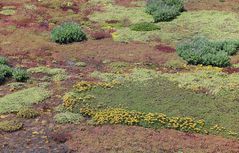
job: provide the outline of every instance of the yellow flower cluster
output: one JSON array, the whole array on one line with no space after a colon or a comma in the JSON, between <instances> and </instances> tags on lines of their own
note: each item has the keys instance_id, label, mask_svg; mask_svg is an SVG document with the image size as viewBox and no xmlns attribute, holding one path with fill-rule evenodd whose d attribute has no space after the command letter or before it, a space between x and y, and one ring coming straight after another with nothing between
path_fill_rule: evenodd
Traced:
<instances>
[{"instance_id":1,"label":"yellow flower cluster","mask_svg":"<svg viewBox=\"0 0 239 153\"><path fill-rule=\"evenodd\" d=\"M213 126L209 129L212 131L218 133L222 133L233 136L239 136L239 133L230 131L231 130L228 130L224 127L220 126L216 124L216 125Z\"/></svg>"},{"instance_id":2,"label":"yellow flower cluster","mask_svg":"<svg viewBox=\"0 0 239 153\"><path fill-rule=\"evenodd\" d=\"M67 93L63 96L63 103L64 101L63 105L64 107L70 110L72 110L76 103L83 102L88 101L86 100L94 99L95 97L91 95L88 95L76 96L75 93L71 92Z\"/></svg>"},{"instance_id":3,"label":"yellow flower cluster","mask_svg":"<svg viewBox=\"0 0 239 153\"><path fill-rule=\"evenodd\" d=\"M73 86L75 90L76 89L78 92L82 92L91 90L96 84L97 83L85 81L80 81L82 82L79 82L75 85Z\"/></svg>"},{"instance_id":4,"label":"yellow flower cluster","mask_svg":"<svg viewBox=\"0 0 239 153\"><path fill-rule=\"evenodd\" d=\"M204 120L195 120L191 118L187 117L179 118L181 117L168 117L164 114L160 113L146 113L133 111L129 111L121 108L110 108L102 110L97 111L89 108L81 108L80 110L82 114L90 116L94 121L95 123L99 125L106 124L120 124L131 125L152 126L156 127L155 126L159 128L162 127L179 130L181 131L202 133L206 133L207 132L204 128L205 122Z\"/></svg>"},{"instance_id":5,"label":"yellow flower cluster","mask_svg":"<svg viewBox=\"0 0 239 153\"><path fill-rule=\"evenodd\" d=\"M211 66L212 65L206 66L204 66L200 64L201 65L193 66L193 70L198 71L204 70L205 71L221 72L222 72L223 68Z\"/></svg>"},{"instance_id":6,"label":"yellow flower cluster","mask_svg":"<svg viewBox=\"0 0 239 153\"><path fill-rule=\"evenodd\" d=\"M71 110L75 104L76 103L76 99L74 93L70 92L68 93L66 93L63 97L63 106L66 108Z\"/></svg>"},{"instance_id":7,"label":"yellow flower cluster","mask_svg":"<svg viewBox=\"0 0 239 153\"><path fill-rule=\"evenodd\" d=\"M101 82L97 83L97 86L99 86L106 89L108 88L108 89L112 88L116 85L120 83L114 80L111 82Z\"/></svg>"},{"instance_id":8,"label":"yellow flower cluster","mask_svg":"<svg viewBox=\"0 0 239 153\"><path fill-rule=\"evenodd\" d=\"M119 36L120 35L116 32L114 32L110 35L112 35L113 40L117 40L117 39Z\"/></svg>"},{"instance_id":9,"label":"yellow flower cluster","mask_svg":"<svg viewBox=\"0 0 239 153\"><path fill-rule=\"evenodd\" d=\"M76 103L79 102L84 102L91 99L94 99L95 97L91 95L86 95L88 94L83 95L80 93L83 93L87 91L89 91L96 87L101 87L107 89L113 88L115 86L113 85L120 84L116 81L108 82L97 82L99 83L84 81L82 81L74 85L74 90L78 92L70 92L66 93L63 97L63 106L68 109L71 110L72 110Z\"/></svg>"},{"instance_id":10,"label":"yellow flower cluster","mask_svg":"<svg viewBox=\"0 0 239 153\"><path fill-rule=\"evenodd\" d=\"M227 130L223 127L218 126L220 125L214 125L214 126L210 128L210 129L219 133L219 132L223 132Z\"/></svg>"}]
</instances>

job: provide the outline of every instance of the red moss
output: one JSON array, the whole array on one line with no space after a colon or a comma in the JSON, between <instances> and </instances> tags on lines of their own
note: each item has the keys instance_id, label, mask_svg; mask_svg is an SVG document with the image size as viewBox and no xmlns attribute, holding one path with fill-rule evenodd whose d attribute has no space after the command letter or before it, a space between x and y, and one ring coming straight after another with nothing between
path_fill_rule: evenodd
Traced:
<instances>
[{"instance_id":1,"label":"red moss","mask_svg":"<svg viewBox=\"0 0 239 153\"><path fill-rule=\"evenodd\" d=\"M50 136L55 142L60 143L64 143L70 138L70 134L68 133L54 132L50 134Z\"/></svg>"},{"instance_id":2,"label":"red moss","mask_svg":"<svg viewBox=\"0 0 239 153\"><path fill-rule=\"evenodd\" d=\"M111 38L111 35L109 31L101 30L99 31L93 32L91 33L91 37L96 40L107 38Z\"/></svg>"},{"instance_id":3,"label":"red moss","mask_svg":"<svg viewBox=\"0 0 239 153\"><path fill-rule=\"evenodd\" d=\"M224 72L230 74L234 73L238 73L239 72L239 68L227 67L228 68L224 68L223 71Z\"/></svg>"},{"instance_id":4,"label":"red moss","mask_svg":"<svg viewBox=\"0 0 239 153\"><path fill-rule=\"evenodd\" d=\"M71 6L62 5L61 8L63 11L73 10L74 13L78 13L79 11L79 5L78 7L77 3L73 2L73 5Z\"/></svg>"},{"instance_id":5,"label":"red moss","mask_svg":"<svg viewBox=\"0 0 239 153\"><path fill-rule=\"evenodd\" d=\"M115 2L118 6L119 5L126 7L134 7L137 6L131 3L136 1L138 0L115 0Z\"/></svg>"},{"instance_id":6,"label":"red moss","mask_svg":"<svg viewBox=\"0 0 239 153\"><path fill-rule=\"evenodd\" d=\"M155 48L157 51L168 53L171 53L177 51L175 49L169 46L164 45L160 44L158 45L156 45Z\"/></svg>"},{"instance_id":7,"label":"red moss","mask_svg":"<svg viewBox=\"0 0 239 153\"><path fill-rule=\"evenodd\" d=\"M109 24L115 24L121 22L118 20L106 20L105 22Z\"/></svg>"},{"instance_id":8,"label":"red moss","mask_svg":"<svg viewBox=\"0 0 239 153\"><path fill-rule=\"evenodd\" d=\"M180 132L179 131L162 129L158 132L152 129L146 129L141 127L127 126L118 126L116 125L112 126L104 125L106 126L92 127L81 127L75 131L71 131L72 137L67 143L70 149L80 152L108 152L109 150L113 152L177 152L180 150L183 152L211 152L209 153L218 152L226 152L235 153L239 151L239 141L235 140L226 139L218 136L212 136L195 134L191 134Z\"/></svg>"},{"instance_id":9,"label":"red moss","mask_svg":"<svg viewBox=\"0 0 239 153\"><path fill-rule=\"evenodd\" d=\"M88 7L85 9L83 11L84 16L88 16L95 12L96 11L102 11L101 6L99 5L95 5L97 6L92 6Z\"/></svg>"}]
</instances>

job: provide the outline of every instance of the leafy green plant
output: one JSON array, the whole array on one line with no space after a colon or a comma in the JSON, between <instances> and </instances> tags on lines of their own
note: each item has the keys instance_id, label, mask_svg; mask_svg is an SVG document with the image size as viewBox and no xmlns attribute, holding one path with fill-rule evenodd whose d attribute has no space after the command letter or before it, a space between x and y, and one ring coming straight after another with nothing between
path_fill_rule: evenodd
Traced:
<instances>
[{"instance_id":1,"label":"leafy green plant","mask_svg":"<svg viewBox=\"0 0 239 153\"><path fill-rule=\"evenodd\" d=\"M0 84L2 84L5 80L5 73L0 71Z\"/></svg>"},{"instance_id":2,"label":"leafy green plant","mask_svg":"<svg viewBox=\"0 0 239 153\"><path fill-rule=\"evenodd\" d=\"M134 31L148 31L159 30L160 28L160 27L152 23L144 22L140 23L137 23L130 26L130 29Z\"/></svg>"},{"instance_id":3,"label":"leafy green plant","mask_svg":"<svg viewBox=\"0 0 239 153\"><path fill-rule=\"evenodd\" d=\"M13 71L13 77L16 81L21 82L22 82L26 81L29 77L27 71L25 69L17 68Z\"/></svg>"},{"instance_id":4,"label":"leafy green plant","mask_svg":"<svg viewBox=\"0 0 239 153\"><path fill-rule=\"evenodd\" d=\"M6 65L1 65L0 63L0 73L4 74L5 78L6 77L12 76L12 68Z\"/></svg>"},{"instance_id":5,"label":"leafy green plant","mask_svg":"<svg viewBox=\"0 0 239 153\"><path fill-rule=\"evenodd\" d=\"M168 21L172 20L173 19L177 16L182 12L184 6L183 5L183 0L148 0L146 7L146 12L152 15L154 19L155 22Z\"/></svg>"},{"instance_id":6,"label":"leafy green plant","mask_svg":"<svg viewBox=\"0 0 239 153\"><path fill-rule=\"evenodd\" d=\"M81 26L79 24L72 22L66 22L61 25L54 28L51 33L51 37L54 42L62 44L66 44L74 42L79 42L87 39L86 35L82 30Z\"/></svg>"},{"instance_id":7,"label":"leafy green plant","mask_svg":"<svg viewBox=\"0 0 239 153\"><path fill-rule=\"evenodd\" d=\"M199 64L216 66L221 67L229 66L230 64L230 55L232 55L236 53L239 46L238 41L231 40L227 41L212 41L204 37L196 37L191 40L180 44L177 46L176 50L179 56L181 57L190 64L196 65Z\"/></svg>"},{"instance_id":8,"label":"leafy green plant","mask_svg":"<svg viewBox=\"0 0 239 153\"><path fill-rule=\"evenodd\" d=\"M7 59L5 57L1 57L0 55L0 84L4 82L6 78L7 77L13 76L12 75L12 68L7 65Z\"/></svg>"},{"instance_id":9,"label":"leafy green plant","mask_svg":"<svg viewBox=\"0 0 239 153\"><path fill-rule=\"evenodd\" d=\"M7 59L4 57L0 56L0 64L7 64Z\"/></svg>"}]
</instances>

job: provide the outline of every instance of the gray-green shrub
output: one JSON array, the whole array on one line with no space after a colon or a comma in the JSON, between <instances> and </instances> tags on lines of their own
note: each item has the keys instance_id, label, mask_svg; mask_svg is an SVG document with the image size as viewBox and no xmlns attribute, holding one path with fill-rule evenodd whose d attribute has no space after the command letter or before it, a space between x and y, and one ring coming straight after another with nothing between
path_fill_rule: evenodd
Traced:
<instances>
[{"instance_id":1,"label":"gray-green shrub","mask_svg":"<svg viewBox=\"0 0 239 153\"><path fill-rule=\"evenodd\" d=\"M173 19L177 17L175 16L181 15L179 14L183 11L184 5L184 4L183 0L148 0L147 3L146 8L146 12L152 15L154 19L155 22L168 21L172 20Z\"/></svg>"},{"instance_id":2,"label":"gray-green shrub","mask_svg":"<svg viewBox=\"0 0 239 153\"><path fill-rule=\"evenodd\" d=\"M190 64L197 65L197 64L208 65L216 66L221 67L225 67L230 65L230 56L236 53L239 47L239 41L232 40L222 41L212 41L204 37L196 37L191 40L186 42L181 43L177 46L176 51L180 57L181 57Z\"/></svg>"}]
</instances>

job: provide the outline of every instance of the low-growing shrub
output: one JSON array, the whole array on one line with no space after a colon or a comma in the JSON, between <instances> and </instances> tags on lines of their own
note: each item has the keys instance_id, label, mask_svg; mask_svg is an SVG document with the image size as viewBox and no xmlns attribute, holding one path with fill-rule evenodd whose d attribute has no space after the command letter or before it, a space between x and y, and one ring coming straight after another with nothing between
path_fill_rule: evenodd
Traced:
<instances>
[{"instance_id":1,"label":"low-growing shrub","mask_svg":"<svg viewBox=\"0 0 239 153\"><path fill-rule=\"evenodd\" d=\"M7 65L4 65L0 64L0 72L4 77L8 77L12 76L12 68Z\"/></svg>"},{"instance_id":2,"label":"low-growing shrub","mask_svg":"<svg viewBox=\"0 0 239 153\"><path fill-rule=\"evenodd\" d=\"M39 112L31 108L26 108L22 109L17 113L17 117L29 119L36 118L38 115L39 117Z\"/></svg>"},{"instance_id":3,"label":"low-growing shrub","mask_svg":"<svg viewBox=\"0 0 239 153\"><path fill-rule=\"evenodd\" d=\"M212 41L204 37L196 37L189 41L182 43L177 46L176 50L179 56L181 57L190 64L196 65L199 64L216 66L221 67L225 67L230 65L230 56L236 53L239 46L239 45L238 41L230 41L232 40L226 41Z\"/></svg>"},{"instance_id":4,"label":"low-growing shrub","mask_svg":"<svg viewBox=\"0 0 239 153\"><path fill-rule=\"evenodd\" d=\"M7 64L7 59L4 57L0 56L0 64Z\"/></svg>"},{"instance_id":5,"label":"low-growing shrub","mask_svg":"<svg viewBox=\"0 0 239 153\"><path fill-rule=\"evenodd\" d=\"M140 23L137 23L130 26L130 29L134 31L148 31L159 30L160 28L160 27L152 23L144 22Z\"/></svg>"},{"instance_id":6,"label":"low-growing shrub","mask_svg":"<svg viewBox=\"0 0 239 153\"><path fill-rule=\"evenodd\" d=\"M80 114L68 112L66 112L62 113L56 114L54 118L56 122L60 124L73 123L79 123L84 119L82 115Z\"/></svg>"},{"instance_id":7,"label":"low-growing shrub","mask_svg":"<svg viewBox=\"0 0 239 153\"><path fill-rule=\"evenodd\" d=\"M53 41L57 43L64 44L75 42L79 42L87 39L86 35L82 30L81 26L79 24L72 22L66 22L61 25L54 28L51 33L51 37Z\"/></svg>"},{"instance_id":8,"label":"low-growing shrub","mask_svg":"<svg viewBox=\"0 0 239 153\"><path fill-rule=\"evenodd\" d=\"M5 73L0 71L0 84L2 84L5 80Z\"/></svg>"},{"instance_id":9,"label":"low-growing shrub","mask_svg":"<svg viewBox=\"0 0 239 153\"><path fill-rule=\"evenodd\" d=\"M14 79L19 82L23 82L27 80L29 77L27 71L27 70L19 68L16 68L13 72L12 74Z\"/></svg>"},{"instance_id":10,"label":"low-growing shrub","mask_svg":"<svg viewBox=\"0 0 239 153\"><path fill-rule=\"evenodd\" d=\"M183 5L183 0L148 0L147 3L146 8L146 12L152 15L154 19L155 22L168 21L172 20L173 19L177 16L182 12L184 6Z\"/></svg>"},{"instance_id":11,"label":"low-growing shrub","mask_svg":"<svg viewBox=\"0 0 239 153\"><path fill-rule=\"evenodd\" d=\"M14 132L19 130L23 127L23 123L20 122L16 120L12 120L8 121L4 121L0 122L0 130L4 131L5 132Z\"/></svg>"}]
</instances>

